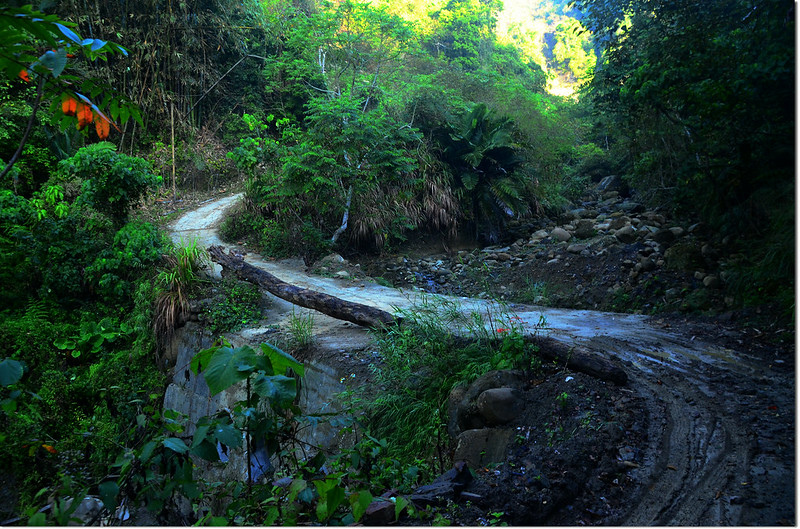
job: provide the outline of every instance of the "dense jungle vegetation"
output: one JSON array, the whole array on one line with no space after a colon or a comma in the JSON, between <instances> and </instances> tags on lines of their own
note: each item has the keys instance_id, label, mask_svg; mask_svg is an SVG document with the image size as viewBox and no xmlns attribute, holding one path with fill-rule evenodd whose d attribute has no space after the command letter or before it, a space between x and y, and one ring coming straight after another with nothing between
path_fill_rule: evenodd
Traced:
<instances>
[{"instance_id":1,"label":"dense jungle vegetation","mask_svg":"<svg viewBox=\"0 0 800 529\"><path fill-rule=\"evenodd\" d=\"M501 242L508 221L561 210L589 184L611 174L622 175L641 201L694 222L704 222L729 242L727 289L739 307L768 305L785 320L794 318L794 3L787 0L588 0L503 3L499 0L340 1L302 0L141 0L137 1L51 0L32 7L12 1L0 8L0 235L0 456L9 475L0 487L19 492L3 505L2 516L23 522L65 524L72 510L64 503L41 513L48 499L94 492L110 507L129 497L159 513L176 494L197 501L211 489L235 499L241 518L205 516L203 523L341 522L344 505L357 521L370 487L346 499L341 484L318 479L315 488L292 489L293 499L325 498L306 514L279 510L271 498L195 481L190 455L219 460L215 445L241 445L242 423L217 417L184 440L178 418L160 406L166 381L161 354L198 281L203 249L174 246L149 208L189 192L239 186L247 192L243 208L222 227L228 236L245 239L270 256L302 255L309 263L331 251L381 252L423 234L470 237L479 243ZM285 374L303 368L278 349L265 348L269 361L255 361L254 351L220 347L212 351L247 366L213 380L219 389L252 376L256 397L283 411L291 407L293 385ZM409 478L383 459L381 440L368 439L337 465L364 481ZM314 461L298 471L310 481L323 462ZM553 95L566 86L579 87L571 97ZM271 433L282 425L260 425Z\"/></svg>"}]
</instances>

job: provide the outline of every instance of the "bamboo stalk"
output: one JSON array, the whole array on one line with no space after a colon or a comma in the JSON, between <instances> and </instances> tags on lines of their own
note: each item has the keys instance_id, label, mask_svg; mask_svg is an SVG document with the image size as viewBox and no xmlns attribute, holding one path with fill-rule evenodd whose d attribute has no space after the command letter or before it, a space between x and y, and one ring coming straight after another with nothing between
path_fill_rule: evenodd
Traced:
<instances>
[{"instance_id":1,"label":"bamboo stalk","mask_svg":"<svg viewBox=\"0 0 800 529\"><path fill-rule=\"evenodd\" d=\"M171 102L170 108L171 126L171 140L172 162L172 183L173 199L173 203L177 201L176 180L175 152L174 120L174 102Z\"/></svg>"}]
</instances>

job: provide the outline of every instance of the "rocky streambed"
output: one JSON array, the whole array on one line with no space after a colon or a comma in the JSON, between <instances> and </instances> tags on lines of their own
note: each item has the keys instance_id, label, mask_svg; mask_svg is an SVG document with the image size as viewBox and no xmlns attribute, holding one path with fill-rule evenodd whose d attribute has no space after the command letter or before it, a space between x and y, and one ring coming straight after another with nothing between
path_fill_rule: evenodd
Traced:
<instances>
[{"instance_id":1,"label":"rocky streambed","mask_svg":"<svg viewBox=\"0 0 800 529\"><path fill-rule=\"evenodd\" d=\"M677 311L724 313L735 301L722 290L733 260L720 260L730 242L730 238L717 237L705 224L682 225L612 190L616 176L602 182L594 194L585 197L579 207L568 210L554 219L541 219L529 223L512 222L509 229L513 237L509 243L478 248L452 249L434 245L411 246L398 254L376 258L352 257L364 273L397 287L415 287L429 292L568 308L626 311L645 313ZM345 266L324 262L315 269L324 274L359 274Z\"/></svg>"}]
</instances>

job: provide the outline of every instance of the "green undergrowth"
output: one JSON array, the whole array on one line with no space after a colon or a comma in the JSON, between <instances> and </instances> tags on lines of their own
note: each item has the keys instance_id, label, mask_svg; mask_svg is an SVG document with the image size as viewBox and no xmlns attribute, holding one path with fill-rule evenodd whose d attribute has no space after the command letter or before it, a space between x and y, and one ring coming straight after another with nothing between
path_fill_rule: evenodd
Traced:
<instances>
[{"instance_id":1,"label":"green undergrowth","mask_svg":"<svg viewBox=\"0 0 800 529\"><path fill-rule=\"evenodd\" d=\"M367 406L367 427L375 437L388 439L388 453L401 460L422 459L439 461L440 469L447 467L446 454L448 446L447 425L447 403L449 394L456 386L468 384L489 371L507 369L538 370L541 365L533 345L523 340L523 329L518 318L505 306L495 302L489 305L485 312L463 315L458 305L443 298L430 297L411 309L401 311L403 325L394 325L376 336L383 363L374 367L377 382L382 388L381 395Z\"/></svg>"}]
</instances>

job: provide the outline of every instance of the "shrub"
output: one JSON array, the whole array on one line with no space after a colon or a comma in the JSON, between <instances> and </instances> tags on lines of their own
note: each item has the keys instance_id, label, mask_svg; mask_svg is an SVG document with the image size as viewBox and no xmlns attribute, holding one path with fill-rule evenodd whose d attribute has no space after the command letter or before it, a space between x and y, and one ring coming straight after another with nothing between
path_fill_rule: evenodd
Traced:
<instances>
[{"instance_id":1,"label":"shrub","mask_svg":"<svg viewBox=\"0 0 800 529\"><path fill-rule=\"evenodd\" d=\"M220 285L220 294L216 296L212 304L204 314L212 332L216 334L226 332L239 330L245 325L261 318L261 311L259 306L261 299L261 293L256 285L226 277Z\"/></svg>"},{"instance_id":2,"label":"shrub","mask_svg":"<svg viewBox=\"0 0 800 529\"><path fill-rule=\"evenodd\" d=\"M106 142L100 142L80 149L74 156L59 163L56 179L62 181L81 180L81 193L78 204L85 205L109 215L119 227L126 221L130 207L140 199L148 188L157 186L161 181L161 177L154 175L150 163L145 160L116 152L114 145Z\"/></svg>"},{"instance_id":3,"label":"shrub","mask_svg":"<svg viewBox=\"0 0 800 529\"><path fill-rule=\"evenodd\" d=\"M98 293L107 301L111 301L130 298L133 287L133 281L150 267L156 264L166 250L168 242L166 235L151 224L143 222L132 222L122 227L115 235L112 247L102 251L92 264L86 269L86 276Z\"/></svg>"}]
</instances>

